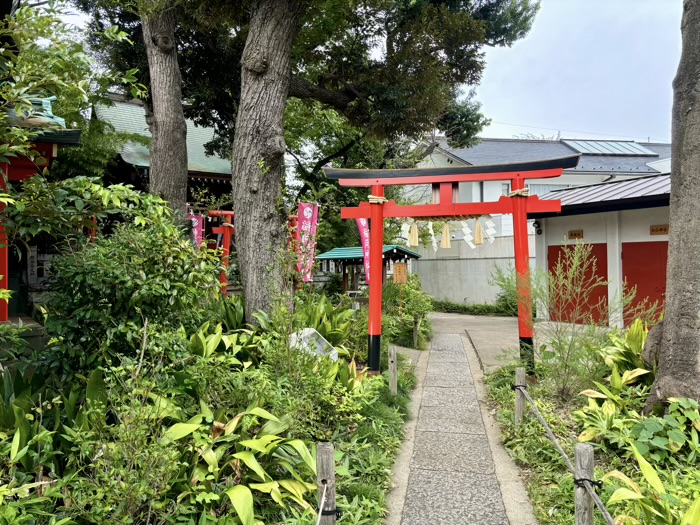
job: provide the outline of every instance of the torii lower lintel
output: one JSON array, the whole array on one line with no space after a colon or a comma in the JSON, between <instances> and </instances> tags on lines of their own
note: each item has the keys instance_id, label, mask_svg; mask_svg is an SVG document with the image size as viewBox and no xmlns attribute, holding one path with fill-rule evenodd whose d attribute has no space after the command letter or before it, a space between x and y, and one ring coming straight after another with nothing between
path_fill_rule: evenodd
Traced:
<instances>
[{"instance_id":1,"label":"torii lower lintel","mask_svg":"<svg viewBox=\"0 0 700 525\"><path fill-rule=\"evenodd\" d=\"M340 215L344 219L370 218L370 305L368 329L368 359L370 370L380 372L381 325L382 321L382 259L384 226L382 221L386 218L413 218L421 220L462 220L469 217L491 214L512 214L514 229L514 247L518 294L518 320L521 358L525 361L529 374L534 375L534 364L532 304L529 287L529 254L527 224L527 213L561 212L561 201L541 201L535 196L529 196L526 187L526 180L561 176L563 169L575 167L581 155L524 163L500 165L436 168L408 170L353 170L323 169L327 176L339 180L340 186L371 187L370 203L361 203L355 208L343 208ZM455 203L459 182L478 182L487 180L510 180L512 192L495 202ZM410 185L431 183L433 190L433 204L401 206L384 198L384 185Z\"/></svg>"}]
</instances>

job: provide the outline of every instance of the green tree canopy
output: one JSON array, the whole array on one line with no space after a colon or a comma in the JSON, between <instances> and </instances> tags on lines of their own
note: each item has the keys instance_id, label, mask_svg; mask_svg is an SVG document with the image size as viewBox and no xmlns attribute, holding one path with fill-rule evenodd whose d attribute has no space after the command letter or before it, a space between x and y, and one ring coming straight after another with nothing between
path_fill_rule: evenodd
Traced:
<instances>
[{"instance_id":1,"label":"green tree canopy","mask_svg":"<svg viewBox=\"0 0 700 525\"><path fill-rule=\"evenodd\" d=\"M539 6L537 0L314 0L305 17L293 46L290 97L320 104L337 112L366 139L393 139L406 136L415 137L438 128L458 145L468 145L485 123L478 104L464 95L464 87L478 84L484 67L483 46L509 46L528 32ZM198 124L216 127L217 139L210 144L212 151L229 155L240 93L240 61L247 34L248 14L246 2L223 2L219 0L197 0L181 4L177 37L187 115ZM135 68L147 71L140 24L126 0L73 0L77 7L92 16L90 42L109 69L124 70ZM104 38L104 30L115 25L126 31L133 45Z\"/></svg>"}]
</instances>

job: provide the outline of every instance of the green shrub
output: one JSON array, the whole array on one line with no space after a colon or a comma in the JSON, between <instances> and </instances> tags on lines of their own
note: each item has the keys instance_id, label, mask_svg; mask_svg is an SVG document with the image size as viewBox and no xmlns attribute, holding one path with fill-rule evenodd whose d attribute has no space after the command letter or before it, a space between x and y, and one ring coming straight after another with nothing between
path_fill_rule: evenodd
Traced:
<instances>
[{"instance_id":1,"label":"green shrub","mask_svg":"<svg viewBox=\"0 0 700 525\"><path fill-rule=\"evenodd\" d=\"M117 355L135 355L139 347L145 321L166 331L182 326L187 330L192 330L201 323L203 313L219 295L218 273L219 265L216 255L208 250L195 248L174 225L145 229L121 224L110 237L101 236L94 242L84 242L76 250L53 259L50 289L45 305L47 334L52 337L49 353L56 365L67 371L84 371L113 361Z\"/></svg>"},{"instance_id":2,"label":"green shrub","mask_svg":"<svg viewBox=\"0 0 700 525\"><path fill-rule=\"evenodd\" d=\"M0 324L0 363L9 363L28 350L29 346L27 340L21 336L26 330L20 320L19 324L4 323Z\"/></svg>"},{"instance_id":3,"label":"green shrub","mask_svg":"<svg viewBox=\"0 0 700 525\"><path fill-rule=\"evenodd\" d=\"M493 271L489 279L489 284L499 287L499 291L495 304L504 315L509 316L517 316L518 312L518 299L522 292L518 290L518 280L514 269L511 265L505 268L495 264ZM537 301L537 297L533 297L533 316L535 316L534 308Z\"/></svg>"},{"instance_id":4,"label":"green shrub","mask_svg":"<svg viewBox=\"0 0 700 525\"><path fill-rule=\"evenodd\" d=\"M323 293L328 296L331 297L338 294L342 294L343 290L343 277L341 273L332 273L329 277L327 282L323 285Z\"/></svg>"},{"instance_id":5,"label":"green shrub","mask_svg":"<svg viewBox=\"0 0 700 525\"><path fill-rule=\"evenodd\" d=\"M517 316L517 303L515 312L510 308L504 308L503 304L499 302L495 304L474 304L470 305L454 303L449 301L433 299L432 300L434 310L438 312L463 314L467 315L486 316Z\"/></svg>"},{"instance_id":6,"label":"green shrub","mask_svg":"<svg viewBox=\"0 0 700 525\"><path fill-rule=\"evenodd\" d=\"M409 347L414 347L413 335L415 320L417 320L419 329L418 346L419 350L425 348L432 335L432 326L427 315L433 310L432 299L427 293L423 292L420 280L417 274L410 274L406 285L399 285L389 282L384 285L383 294L383 333L393 342L400 346Z\"/></svg>"}]
</instances>

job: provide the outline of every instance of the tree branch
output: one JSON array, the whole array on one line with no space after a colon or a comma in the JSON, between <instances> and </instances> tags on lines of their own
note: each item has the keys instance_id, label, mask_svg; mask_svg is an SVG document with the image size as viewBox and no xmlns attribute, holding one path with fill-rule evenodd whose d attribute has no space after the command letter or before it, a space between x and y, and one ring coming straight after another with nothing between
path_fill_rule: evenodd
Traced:
<instances>
[{"instance_id":1,"label":"tree branch","mask_svg":"<svg viewBox=\"0 0 700 525\"><path fill-rule=\"evenodd\" d=\"M333 153L317 161L311 171L312 174L316 174L327 164L333 160L340 157L344 155L362 139L364 135L360 135L349 142Z\"/></svg>"},{"instance_id":2,"label":"tree branch","mask_svg":"<svg viewBox=\"0 0 700 525\"><path fill-rule=\"evenodd\" d=\"M339 91L331 90L318 86L296 76L292 76L289 91L289 96L301 99L313 99L332 107L342 112L346 110L351 103L360 96L355 87L349 86L345 90Z\"/></svg>"},{"instance_id":3,"label":"tree branch","mask_svg":"<svg viewBox=\"0 0 700 525\"><path fill-rule=\"evenodd\" d=\"M363 138L363 135L359 135L343 146L334 152L321 159L318 160L310 170L304 167L297 155L288 150L288 151L296 161L301 170L304 172L305 176L310 179L316 176L326 164L337 158L344 156ZM300 199L305 191L311 188L309 181L305 181L297 194L297 199Z\"/></svg>"}]
</instances>

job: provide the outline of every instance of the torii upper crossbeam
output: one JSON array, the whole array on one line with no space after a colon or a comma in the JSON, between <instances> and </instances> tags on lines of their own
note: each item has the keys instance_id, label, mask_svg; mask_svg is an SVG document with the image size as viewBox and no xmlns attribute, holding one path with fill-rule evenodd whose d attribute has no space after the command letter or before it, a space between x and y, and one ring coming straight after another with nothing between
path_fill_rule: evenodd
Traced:
<instances>
[{"instance_id":1,"label":"torii upper crossbeam","mask_svg":"<svg viewBox=\"0 0 700 525\"><path fill-rule=\"evenodd\" d=\"M516 273L518 278L518 318L521 358L527 362L529 372L534 374L532 302L529 291L529 257L527 223L527 213L561 212L561 201L542 201L536 196L527 196L526 180L560 177L564 169L577 167L580 155L561 158L511 164L415 169L381 170L323 169L327 177L338 180L341 186L371 187L370 203L361 203L357 208L343 208L340 215L344 219L370 218L370 305L368 331L368 352L370 369L379 372L380 366L382 308L382 254L385 218L413 218L421 220L458 220L488 214L513 214ZM511 181L511 194L493 202L457 203L458 183L465 182L499 181ZM402 206L384 199L384 187L391 185L423 185L432 184L433 203L429 204Z\"/></svg>"}]
</instances>

